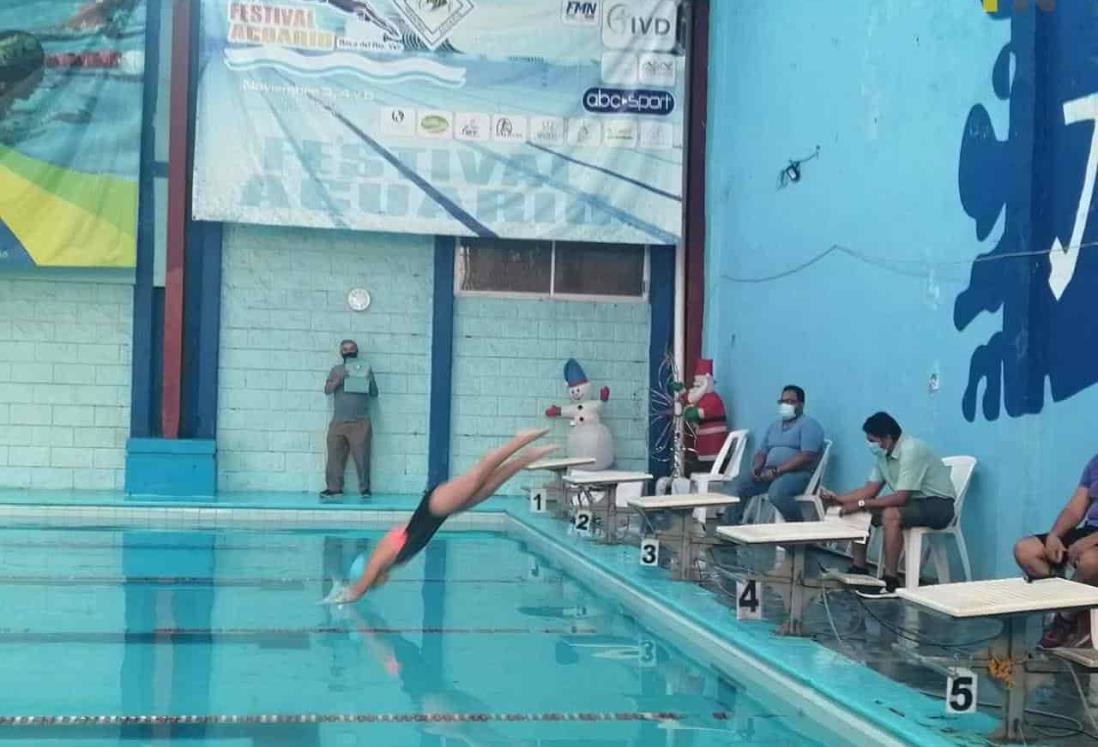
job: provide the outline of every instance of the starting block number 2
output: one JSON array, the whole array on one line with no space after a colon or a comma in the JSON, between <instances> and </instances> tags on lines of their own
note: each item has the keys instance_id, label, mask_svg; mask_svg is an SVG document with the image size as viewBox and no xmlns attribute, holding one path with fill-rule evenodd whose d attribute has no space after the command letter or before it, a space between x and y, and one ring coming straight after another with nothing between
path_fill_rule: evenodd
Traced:
<instances>
[{"instance_id":1,"label":"starting block number 2","mask_svg":"<svg viewBox=\"0 0 1098 747\"><path fill-rule=\"evenodd\" d=\"M658 539L652 538L641 539L639 560L641 567L654 567L658 565L659 559L659 550L660 544Z\"/></svg>"},{"instance_id":2,"label":"starting block number 2","mask_svg":"<svg viewBox=\"0 0 1098 747\"><path fill-rule=\"evenodd\" d=\"M977 710L978 700L978 678L972 670L958 668L950 670L947 681L946 694L946 712L953 714L973 713Z\"/></svg>"},{"instance_id":3,"label":"starting block number 2","mask_svg":"<svg viewBox=\"0 0 1098 747\"><path fill-rule=\"evenodd\" d=\"M587 536L591 535L594 529L593 514L587 510L581 510L576 512L574 519L574 525L576 532L582 535Z\"/></svg>"},{"instance_id":4,"label":"starting block number 2","mask_svg":"<svg viewBox=\"0 0 1098 747\"><path fill-rule=\"evenodd\" d=\"M761 620L763 615L762 610L762 601L759 594L758 582L755 580L737 581L736 588L736 616L738 620Z\"/></svg>"}]
</instances>

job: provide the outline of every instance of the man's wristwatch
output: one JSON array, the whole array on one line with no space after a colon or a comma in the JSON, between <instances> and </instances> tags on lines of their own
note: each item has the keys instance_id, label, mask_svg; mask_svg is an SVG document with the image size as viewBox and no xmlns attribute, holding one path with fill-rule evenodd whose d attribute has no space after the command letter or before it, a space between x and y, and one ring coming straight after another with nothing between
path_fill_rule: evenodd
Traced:
<instances>
[{"instance_id":1,"label":"man's wristwatch","mask_svg":"<svg viewBox=\"0 0 1098 747\"><path fill-rule=\"evenodd\" d=\"M857 504L858 509L864 509L866 506L866 502L864 499L860 499Z\"/></svg>"}]
</instances>

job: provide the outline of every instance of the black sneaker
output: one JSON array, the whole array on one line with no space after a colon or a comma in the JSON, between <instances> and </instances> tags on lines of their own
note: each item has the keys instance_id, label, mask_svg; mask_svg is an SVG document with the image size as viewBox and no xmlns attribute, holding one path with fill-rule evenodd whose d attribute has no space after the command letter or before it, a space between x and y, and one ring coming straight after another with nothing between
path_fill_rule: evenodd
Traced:
<instances>
[{"instance_id":1,"label":"black sneaker","mask_svg":"<svg viewBox=\"0 0 1098 747\"><path fill-rule=\"evenodd\" d=\"M865 599L889 599L897 597L896 591L899 585L898 578L884 575L883 580L885 586L860 589L855 592L857 595Z\"/></svg>"},{"instance_id":2,"label":"black sneaker","mask_svg":"<svg viewBox=\"0 0 1098 747\"><path fill-rule=\"evenodd\" d=\"M328 502L333 501L339 498L344 493L341 491L322 490L319 494L320 498L322 502Z\"/></svg>"},{"instance_id":3,"label":"black sneaker","mask_svg":"<svg viewBox=\"0 0 1098 747\"><path fill-rule=\"evenodd\" d=\"M360 491L360 499L365 500L372 496L372 492L369 488L364 490Z\"/></svg>"},{"instance_id":4,"label":"black sneaker","mask_svg":"<svg viewBox=\"0 0 1098 747\"><path fill-rule=\"evenodd\" d=\"M1041 649L1051 649L1069 646L1074 643L1073 639L1076 635L1076 621L1074 617L1069 619L1057 613L1044 632L1038 644Z\"/></svg>"}]
</instances>

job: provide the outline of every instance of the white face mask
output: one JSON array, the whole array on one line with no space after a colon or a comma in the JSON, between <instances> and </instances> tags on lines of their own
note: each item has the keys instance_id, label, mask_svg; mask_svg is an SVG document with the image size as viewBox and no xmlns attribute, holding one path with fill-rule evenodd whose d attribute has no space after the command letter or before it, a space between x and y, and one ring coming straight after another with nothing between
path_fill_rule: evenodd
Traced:
<instances>
[{"instance_id":1,"label":"white face mask","mask_svg":"<svg viewBox=\"0 0 1098 747\"><path fill-rule=\"evenodd\" d=\"M778 411L781 418L786 421L794 419L797 417L795 405L788 403L779 403Z\"/></svg>"},{"instance_id":2,"label":"white face mask","mask_svg":"<svg viewBox=\"0 0 1098 747\"><path fill-rule=\"evenodd\" d=\"M868 442L868 448L871 453L874 457L879 457L883 456L886 452L878 443L874 442Z\"/></svg>"}]
</instances>

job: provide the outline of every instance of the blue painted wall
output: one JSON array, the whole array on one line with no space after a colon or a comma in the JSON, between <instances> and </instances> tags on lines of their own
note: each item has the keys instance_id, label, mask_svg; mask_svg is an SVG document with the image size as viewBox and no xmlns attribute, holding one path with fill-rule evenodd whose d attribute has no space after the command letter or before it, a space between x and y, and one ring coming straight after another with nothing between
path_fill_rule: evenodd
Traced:
<instances>
[{"instance_id":1,"label":"blue painted wall","mask_svg":"<svg viewBox=\"0 0 1098 747\"><path fill-rule=\"evenodd\" d=\"M931 441L942 454L971 453L981 461L965 513L964 529L979 577L1014 573L1009 547L1024 533L1046 530L1073 488L1085 462L1098 448L1092 425L1098 399L1098 254L1084 244L1098 240L1083 204L1083 235L1076 228L1094 123L1065 124L1064 103L1098 92L1098 5L1060 2L1051 14L1035 7L988 16L977 1L873 0L812 4L796 0L769 0L765 3L713 2L709 141L706 352L716 360L718 384L737 425L758 429L772 419L779 388L797 382L808 390L808 407L838 444L829 486L846 489L862 481L870 466L859 424L877 408L892 411L907 431ZM1073 241L1084 243L1070 282L1058 300L1051 290L1049 248ZM791 161L812 155L819 146L819 156L802 164L802 180L779 189L779 173Z\"/></svg>"}]
</instances>

